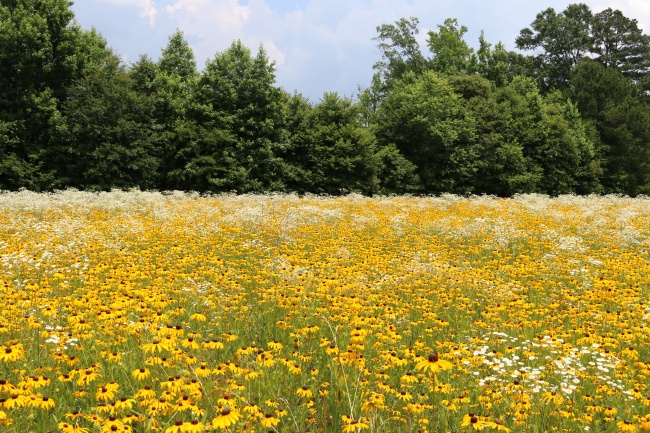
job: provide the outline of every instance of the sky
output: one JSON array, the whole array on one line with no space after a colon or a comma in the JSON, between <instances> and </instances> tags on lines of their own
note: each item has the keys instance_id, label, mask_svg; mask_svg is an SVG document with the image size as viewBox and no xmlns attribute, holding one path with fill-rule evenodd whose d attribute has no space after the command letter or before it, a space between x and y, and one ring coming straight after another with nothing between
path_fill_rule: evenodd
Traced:
<instances>
[{"instance_id":1,"label":"sky","mask_svg":"<svg viewBox=\"0 0 650 433\"><path fill-rule=\"evenodd\" d=\"M509 51L516 49L514 41L521 29L528 27L538 13L551 6L559 13L569 4L580 1L537 0L222 0L76 0L72 7L78 23L85 29L96 28L107 40L109 45L127 62L135 62L143 53L157 61L171 34L178 30L182 31L194 52L199 69L210 59L239 39L255 53L262 44L269 58L275 62L277 84L292 94L296 90L314 102L319 101L325 92L337 92L341 95L357 96L359 87L370 86L374 63L381 59L374 39L378 25L393 23L403 17L417 17L419 21L419 42L423 52L429 55L426 45L427 33L449 18L454 18L469 29L465 37L470 46L476 47L482 29L488 42L495 44L501 40ZM627 18L635 18L646 34L650 33L650 0L583 0L595 13L607 8L620 9Z\"/></svg>"}]
</instances>

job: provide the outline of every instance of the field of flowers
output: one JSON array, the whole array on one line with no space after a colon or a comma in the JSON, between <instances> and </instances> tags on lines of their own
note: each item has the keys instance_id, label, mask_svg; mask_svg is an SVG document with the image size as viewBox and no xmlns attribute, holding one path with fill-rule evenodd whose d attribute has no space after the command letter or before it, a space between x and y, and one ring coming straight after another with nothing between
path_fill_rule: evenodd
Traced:
<instances>
[{"instance_id":1,"label":"field of flowers","mask_svg":"<svg viewBox=\"0 0 650 433\"><path fill-rule=\"evenodd\" d=\"M0 431L5 432L285 432L462 432L466 431L543 432L650 432L650 199L566 196L553 199L532 195L506 199L478 197L395 198L264 196L216 196L133 192L36 194L24 192L0 194Z\"/></svg>"}]
</instances>

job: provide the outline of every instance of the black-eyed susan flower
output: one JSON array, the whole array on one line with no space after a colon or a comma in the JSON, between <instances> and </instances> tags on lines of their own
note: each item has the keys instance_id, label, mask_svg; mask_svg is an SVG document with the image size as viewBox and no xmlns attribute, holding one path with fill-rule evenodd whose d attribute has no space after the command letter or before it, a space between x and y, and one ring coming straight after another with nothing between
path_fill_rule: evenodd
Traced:
<instances>
[{"instance_id":1,"label":"black-eyed susan flower","mask_svg":"<svg viewBox=\"0 0 650 433\"><path fill-rule=\"evenodd\" d=\"M226 429L233 425L243 417L236 409L230 409L230 407L226 406L221 411L217 417L212 420L211 424L212 428L217 429Z\"/></svg>"},{"instance_id":2,"label":"black-eyed susan flower","mask_svg":"<svg viewBox=\"0 0 650 433\"><path fill-rule=\"evenodd\" d=\"M114 416L110 416L103 421L100 428L101 433L110 433L122 430L125 426L125 424Z\"/></svg>"},{"instance_id":3,"label":"black-eyed susan flower","mask_svg":"<svg viewBox=\"0 0 650 433\"><path fill-rule=\"evenodd\" d=\"M156 353L160 353L164 350L168 350L171 348L169 344L164 341L158 340L154 340L149 343L144 344L141 346L142 350L146 353L150 353L154 354Z\"/></svg>"},{"instance_id":4,"label":"black-eyed susan flower","mask_svg":"<svg viewBox=\"0 0 650 433\"><path fill-rule=\"evenodd\" d=\"M302 386L304 387L301 387L296 390L296 394L301 397L307 398L311 398L313 395L312 391L306 386Z\"/></svg>"},{"instance_id":5,"label":"black-eyed susan flower","mask_svg":"<svg viewBox=\"0 0 650 433\"><path fill-rule=\"evenodd\" d=\"M342 433L354 433L362 430L369 429L370 426L368 422L365 418L355 419L346 415L342 415L343 424L342 429Z\"/></svg>"},{"instance_id":6,"label":"black-eyed susan flower","mask_svg":"<svg viewBox=\"0 0 650 433\"><path fill-rule=\"evenodd\" d=\"M96 391L95 395L95 399L98 401L104 401L104 402L113 400L115 397L115 391L112 390L107 387L101 387Z\"/></svg>"},{"instance_id":7,"label":"black-eyed susan flower","mask_svg":"<svg viewBox=\"0 0 650 433\"><path fill-rule=\"evenodd\" d=\"M411 372L407 372L402 376L400 378L400 382L404 384L411 384L416 383L420 380Z\"/></svg>"},{"instance_id":8,"label":"black-eyed susan flower","mask_svg":"<svg viewBox=\"0 0 650 433\"><path fill-rule=\"evenodd\" d=\"M195 418L193 421L183 423L182 433L199 433L204 431L205 429L205 425Z\"/></svg>"},{"instance_id":9,"label":"black-eyed susan flower","mask_svg":"<svg viewBox=\"0 0 650 433\"><path fill-rule=\"evenodd\" d=\"M603 411L603 415L606 417L611 417L615 416L618 412L618 411L616 408L612 407L605 407Z\"/></svg>"},{"instance_id":10,"label":"black-eyed susan flower","mask_svg":"<svg viewBox=\"0 0 650 433\"><path fill-rule=\"evenodd\" d=\"M10 393L12 392L17 388L5 379L0 379L0 393Z\"/></svg>"},{"instance_id":11,"label":"black-eyed susan flower","mask_svg":"<svg viewBox=\"0 0 650 433\"><path fill-rule=\"evenodd\" d=\"M93 368L89 368L81 372L76 382L77 386L81 386L88 385L102 376Z\"/></svg>"},{"instance_id":12,"label":"black-eyed susan flower","mask_svg":"<svg viewBox=\"0 0 650 433\"><path fill-rule=\"evenodd\" d=\"M635 424L628 420L622 420L617 423L617 426L620 432L625 433L632 433L637 432L638 428Z\"/></svg>"},{"instance_id":13,"label":"black-eyed susan flower","mask_svg":"<svg viewBox=\"0 0 650 433\"><path fill-rule=\"evenodd\" d=\"M130 398L123 397L114 402L115 407L117 411L123 411L121 410L131 409L135 403L135 400Z\"/></svg>"},{"instance_id":14,"label":"black-eyed susan flower","mask_svg":"<svg viewBox=\"0 0 650 433\"><path fill-rule=\"evenodd\" d=\"M277 418L272 414L266 414L260 418L260 424L265 428L273 428L277 425L278 425L280 421L281 420Z\"/></svg>"},{"instance_id":15,"label":"black-eyed susan flower","mask_svg":"<svg viewBox=\"0 0 650 433\"><path fill-rule=\"evenodd\" d=\"M432 373L436 373L443 370L451 370L453 366L451 362L441 359L437 353L433 352L428 355L427 358L417 363L415 367L416 370L425 372L429 371Z\"/></svg>"},{"instance_id":16,"label":"black-eyed susan flower","mask_svg":"<svg viewBox=\"0 0 650 433\"><path fill-rule=\"evenodd\" d=\"M640 430L645 431L650 431L650 415L648 415L640 419Z\"/></svg>"},{"instance_id":17,"label":"black-eyed susan flower","mask_svg":"<svg viewBox=\"0 0 650 433\"><path fill-rule=\"evenodd\" d=\"M487 422L488 427L489 427L496 430L497 431L502 431L506 433L510 433L511 429L505 426L501 420L497 419L495 419L495 420Z\"/></svg>"},{"instance_id":18,"label":"black-eyed susan flower","mask_svg":"<svg viewBox=\"0 0 650 433\"><path fill-rule=\"evenodd\" d=\"M168 427L165 431L165 433L183 433L183 428L184 422L181 420L177 420L172 426Z\"/></svg>"},{"instance_id":19,"label":"black-eyed susan flower","mask_svg":"<svg viewBox=\"0 0 650 433\"><path fill-rule=\"evenodd\" d=\"M542 394L542 398L545 403L549 404L551 403L557 406L561 405L564 401L564 397L559 393L555 391L547 391Z\"/></svg>"},{"instance_id":20,"label":"black-eyed susan flower","mask_svg":"<svg viewBox=\"0 0 650 433\"><path fill-rule=\"evenodd\" d=\"M31 404L34 407L36 407L47 410L51 409L55 407L55 402L52 398L45 396L41 397L37 397L35 401Z\"/></svg>"},{"instance_id":21,"label":"black-eyed susan flower","mask_svg":"<svg viewBox=\"0 0 650 433\"><path fill-rule=\"evenodd\" d=\"M0 361L5 362L12 362L20 360L25 356L25 351L23 348L22 344L18 344L11 346L7 347L3 346L0 346Z\"/></svg>"},{"instance_id":22,"label":"black-eyed susan flower","mask_svg":"<svg viewBox=\"0 0 650 433\"><path fill-rule=\"evenodd\" d=\"M4 408L10 410L23 407L29 404L29 397L22 394L15 393L8 397L3 404Z\"/></svg>"},{"instance_id":23,"label":"black-eyed susan flower","mask_svg":"<svg viewBox=\"0 0 650 433\"><path fill-rule=\"evenodd\" d=\"M66 413L64 415L65 418L70 420L73 421L79 418L83 418L85 416L84 415L81 411L75 410L74 411Z\"/></svg>"},{"instance_id":24,"label":"black-eyed susan flower","mask_svg":"<svg viewBox=\"0 0 650 433\"><path fill-rule=\"evenodd\" d=\"M151 374L150 370L147 368L139 368L141 369L137 369L132 372L132 376L136 379L140 381L147 379Z\"/></svg>"},{"instance_id":25,"label":"black-eyed susan flower","mask_svg":"<svg viewBox=\"0 0 650 433\"><path fill-rule=\"evenodd\" d=\"M57 426L60 432L63 433L89 433L89 429L85 427L79 426L80 425L64 422L59 422Z\"/></svg>"},{"instance_id":26,"label":"black-eyed susan flower","mask_svg":"<svg viewBox=\"0 0 650 433\"><path fill-rule=\"evenodd\" d=\"M487 426L486 422L476 415L470 413L465 415L462 420L460 426L463 427L470 427L475 430L481 430Z\"/></svg>"}]
</instances>

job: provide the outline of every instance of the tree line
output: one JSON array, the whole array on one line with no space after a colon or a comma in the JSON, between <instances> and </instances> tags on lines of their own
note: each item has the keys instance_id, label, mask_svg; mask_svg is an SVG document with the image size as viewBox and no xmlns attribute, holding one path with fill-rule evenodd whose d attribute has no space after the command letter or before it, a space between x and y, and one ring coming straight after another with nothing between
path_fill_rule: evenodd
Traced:
<instances>
[{"instance_id":1,"label":"tree line","mask_svg":"<svg viewBox=\"0 0 650 433\"><path fill-rule=\"evenodd\" d=\"M503 43L489 44L481 34L476 50L465 41L466 28L451 18L428 33L426 53L418 44L418 18L406 18L377 27L376 43L380 53L372 81L354 99L329 91L315 104L297 92L290 94L275 84L275 68L262 47L255 53L238 41L213 57L200 72L192 51L180 30L172 35L157 62L144 55L132 65L122 61L98 32L80 29L67 0L3 0L0 4L0 189L47 191L72 187L87 190L127 189L258 192L397 194L490 194L507 197L518 193L566 194L614 193L632 195L650 194L650 41L635 21L610 8L595 14L584 4L570 4L562 13L546 8L515 40L519 52L505 50Z\"/></svg>"}]
</instances>

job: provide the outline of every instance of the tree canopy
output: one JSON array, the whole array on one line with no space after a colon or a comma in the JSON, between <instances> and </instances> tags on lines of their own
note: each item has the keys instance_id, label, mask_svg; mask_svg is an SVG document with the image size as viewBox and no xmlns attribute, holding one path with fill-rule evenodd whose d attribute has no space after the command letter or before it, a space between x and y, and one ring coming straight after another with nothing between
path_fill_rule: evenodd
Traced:
<instances>
[{"instance_id":1,"label":"tree canopy","mask_svg":"<svg viewBox=\"0 0 650 433\"><path fill-rule=\"evenodd\" d=\"M127 189L192 190L204 193L233 192L285 192L327 194L440 194L444 193L510 195L531 192L549 194L590 193L650 194L650 37L639 28L638 21L611 7L595 14L585 3L569 4L564 10L542 9L514 41L519 51L508 51L503 42L488 42L482 32L475 44L465 39L469 29L453 18L427 25L427 35L420 35L419 18L411 17L379 25L374 40L379 53L372 81L353 98L326 91L319 101L310 101L299 93L289 94L275 83L276 68L261 45L255 52L238 40L198 67L193 51L181 30L173 33L156 61L144 55L134 63L123 62L95 30L83 30L76 23L68 0L13 0L0 2L0 190L26 188L42 192L69 187L90 190Z\"/></svg>"}]
</instances>

